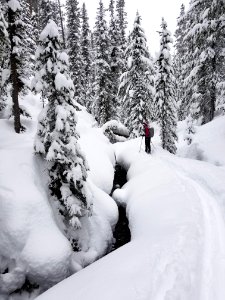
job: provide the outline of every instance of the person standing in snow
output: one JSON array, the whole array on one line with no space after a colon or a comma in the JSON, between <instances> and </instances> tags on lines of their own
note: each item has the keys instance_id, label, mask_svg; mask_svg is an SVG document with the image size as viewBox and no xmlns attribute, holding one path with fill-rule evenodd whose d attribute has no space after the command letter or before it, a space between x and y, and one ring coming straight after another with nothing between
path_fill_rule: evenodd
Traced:
<instances>
[{"instance_id":1,"label":"person standing in snow","mask_svg":"<svg viewBox=\"0 0 225 300\"><path fill-rule=\"evenodd\" d=\"M143 125L144 127L145 144L145 152L147 153L151 153L151 145L150 147L151 139L150 130L150 126L147 121L144 121Z\"/></svg>"}]
</instances>

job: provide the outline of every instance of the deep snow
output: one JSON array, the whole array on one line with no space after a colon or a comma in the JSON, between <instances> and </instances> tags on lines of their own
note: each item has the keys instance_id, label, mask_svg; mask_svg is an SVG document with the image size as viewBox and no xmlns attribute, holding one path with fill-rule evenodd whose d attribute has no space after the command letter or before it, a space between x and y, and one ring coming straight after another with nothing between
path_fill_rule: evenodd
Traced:
<instances>
[{"instance_id":1,"label":"deep snow","mask_svg":"<svg viewBox=\"0 0 225 300\"><path fill-rule=\"evenodd\" d=\"M27 129L25 133L18 135L14 133L12 120L0 120L0 271L9 270L4 274L0 274L0 299L8 299L7 295L23 282L25 275L45 289L63 279L73 272L78 272L36 298L42 300L68 300L113 299L134 300L189 299L198 300L225 299L225 168L225 117L218 117L210 123L198 128L192 144L188 147L183 141L184 123L179 123L179 134L178 155L174 156L162 150L159 144L159 132L156 125L152 148L152 155L148 155L140 148L141 138L111 145L101 129L97 127L92 117L82 107L78 114L78 130L81 136L79 143L86 156L90 168L88 180L94 195L93 217L81 219L84 228L77 232L81 239L82 251L73 253L60 225L60 221L53 213L53 202L49 202L45 164L33 152L33 142L36 129L37 114L41 110L39 97L29 96L23 99L22 103L31 114L34 120L22 120ZM108 249L113 238L112 231L117 221L118 215L117 206L110 196L114 174L114 166L116 161L127 170L127 183L120 189L115 190L113 194L115 201L126 206L131 232L131 242L97 261ZM28 297L24 294L10 296L10 300L24 300Z\"/></svg>"},{"instance_id":2,"label":"deep snow","mask_svg":"<svg viewBox=\"0 0 225 300\"><path fill-rule=\"evenodd\" d=\"M225 201L224 134L224 127L225 117L219 117L210 123L201 127L197 132L194 142L199 145L190 153L189 148L182 143L182 123L180 129L180 135L179 154L189 158L184 158L172 155L162 150L159 146L158 129L153 140L153 154L150 156L139 150L140 144L140 139L115 144L114 147L117 161L128 170L128 181L123 188L115 191L113 196L116 201L127 205L127 211L132 237L131 242L84 269L67 279L37 298L41 300L74 299L78 300L103 299L132 300L191 299L198 300L225 299ZM198 151L205 154L199 158L207 161L199 161L189 157L198 158Z\"/></svg>"},{"instance_id":3,"label":"deep snow","mask_svg":"<svg viewBox=\"0 0 225 300\"><path fill-rule=\"evenodd\" d=\"M80 241L82 249L79 253L73 253L70 244L64 235L59 219L53 213L54 203L48 201L49 196L47 187L46 166L39 157L34 155L33 147L37 116L41 108L40 98L29 95L20 102L25 104L34 120L21 120L27 131L19 135L13 132L13 120L0 119L0 232L0 271L6 274L0 274L0 299L8 299L7 294L20 287L24 280L25 276L30 280L40 285L42 290L50 287L105 254L113 239L113 229L117 221L118 215L117 205L108 195L111 191L114 172L113 166L115 161L113 151L110 147L106 137L96 127L91 132L95 132L93 140L90 132L93 121L88 114L81 110L79 119L84 121L77 125L82 134L81 144L83 143L82 149L86 153L91 170L88 177L89 183L93 192L94 200L93 216L81 219L81 223L86 225L76 233L81 237ZM99 174L104 170L105 174L99 179ZM24 300L22 295L20 299Z\"/></svg>"}]
</instances>

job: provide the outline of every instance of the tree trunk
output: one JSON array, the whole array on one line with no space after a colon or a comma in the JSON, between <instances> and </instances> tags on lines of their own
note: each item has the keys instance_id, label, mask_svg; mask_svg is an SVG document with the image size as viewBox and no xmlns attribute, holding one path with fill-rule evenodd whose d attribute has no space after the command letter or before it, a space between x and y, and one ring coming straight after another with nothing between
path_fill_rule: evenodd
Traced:
<instances>
[{"instance_id":1,"label":"tree trunk","mask_svg":"<svg viewBox=\"0 0 225 300\"><path fill-rule=\"evenodd\" d=\"M19 81L17 69L18 68L17 63L16 53L13 52L14 47L16 46L14 40L15 35L16 37L15 15L15 12L9 8L8 9L9 30L9 37L11 46L10 53L10 63L11 71L12 91L13 110L14 122L14 128L16 133L20 133L21 127L20 116L20 112L18 96L19 92Z\"/></svg>"}]
</instances>

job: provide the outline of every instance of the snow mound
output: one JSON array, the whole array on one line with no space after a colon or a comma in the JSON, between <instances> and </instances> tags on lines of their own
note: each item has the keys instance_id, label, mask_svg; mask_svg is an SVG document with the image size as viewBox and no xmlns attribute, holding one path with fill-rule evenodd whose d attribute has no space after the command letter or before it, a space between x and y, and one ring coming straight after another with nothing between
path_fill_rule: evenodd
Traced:
<instances>
[{"instance_id":1,"label":"snow mound","mask_svg":"<svg viewBox=\"0 0 225 300\"><path fill-rule=\"evenodd\" d=\"M0 234L0 256L9 261L15 260L15 266L11 271L11 275L18 266L23 266L23 271L30 280L46 288L54 284L67 277L70 274L69 265L71 253L71 248L69 243L59 230L54 220L51 209L48 203L47 196L40 179L43 175L39 173L36 159L33 154L33 130L35 127L32 121L27 121L26 124L27 129L26 133L19 135L14 133L12 129L12 121L0 120L0 163L1 167L0 178L0 225L1 229ZM1 276L2 289L6 288L7 278L10 274L6 273ZM8 264L5 269L9 268Z\"/></svg>"},{"instance_id":2,"label":"snow mound","mask_svg":"<svg viewBox=\"0 0 225 300\"><path fill-rule=\"evenodd\" d=\"M221 116L216 118L212 121L204 125L197 127L197 133L193 136L193 140L192 144L188 146L183 142L184 122L180 123L180 132L179 136L180 142L178 150L178 155L182 157L186 157L209 162L219 166L225 166L225 157L224 153L225 145L225 116Z\"/></svg>"},{"instance_id":3,"label":"snow mound","mask_svg":"<svg viewBox=\"0 0 225 300\"><path fill-rule=\"evenodd\" d=\"M118 208L114 201L109 195L112 189L114 174L115 155L111 145L100 129L93 127L94 121L84 108L79 106L78 119L78 129L82 137L79 141L83 150L86 155L90 169L88 176L88 180L93 192L93 215L81 218L82 228L76 232L80 245L81 251L73 253L69 241L64 237L62 224L55 211L54 203L49 201L46 172L46 165L39 157L34 155L33 146L36 129L36 120L41 107L40 97L29 94L19 101L29 110L33 121L22 118L22 123L26 128L26 132L19 135L13 132L13 120L0 120L0 228L0 297L6 297L10 293L21 287L26 279L40 286L42 291L59 282L73 273L78 271L102 256L109 250L113 240L113 229L118 219Z\"/></svg>"},{"instance_id":4,"label":"snow mound","mask_svg":"<svg viewBox=\"0 0 225 300\"><path fill-rule=\"evenodd\" d=\"M225 298L225 288L224 284L225 276L225 189L224 185L225 177L225 169L208 163L189 159L179 158L164 151L160 147L156 146L151 156L139 151L140 139L136 139L128 142L115 144L115 150L118 163L127 169L127 177L128 181L121 190L116 190L113 195L119 203L126 205L132 237L131 242L108 255L62 282L39 297L38 300L59 300L63 299L72 300L76 294L76 300L89 300L93 299L106 300L170 299L199 300ZM88 289L84 287L88 281Z\"/></svg>"},{"instance_id":5,"label":"snow mound","mask_svg":"<svg viewBox=\"0 0 225 300\"><path fill-rule=\"evenodd\" d=\"M112 120L107 122L102 126L102 130L104 134L108 137L111 143L121 142L126 141L129 136L129 130L121 123L116 120Z\"/></svg>"}]
</instances>

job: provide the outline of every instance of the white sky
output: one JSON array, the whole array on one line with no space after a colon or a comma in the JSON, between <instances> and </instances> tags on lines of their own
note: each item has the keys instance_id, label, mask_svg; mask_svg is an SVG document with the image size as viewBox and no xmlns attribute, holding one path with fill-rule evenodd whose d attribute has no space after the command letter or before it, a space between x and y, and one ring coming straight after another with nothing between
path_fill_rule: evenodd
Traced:
<instances>
[{"instance_id":1,"label":"white sky","mask_svg":"<svg viewBox=\"0 0 225 300\"><path fill-rule=\"evenodd\" d=\"M181 4L184 3L187 10L189 1L189 0L125 0L126 9L128 16L127 15L128 25L128 30L129 32L132 28L135 17L137 9L142 17L142 27L144 28L148 42L150 52L154 57L159 48L159 34L156 32L159 31L162 17L164 17L168 24L168 28L173 34L176 28L177 17L179 16ZM85 1L88 12L89 21L91 28L94 26L97 8L98 6L99 0L80 0L80 6ZM105 8L108 8L109 0L103 0Z\"/></svg>"}]
</instances>

